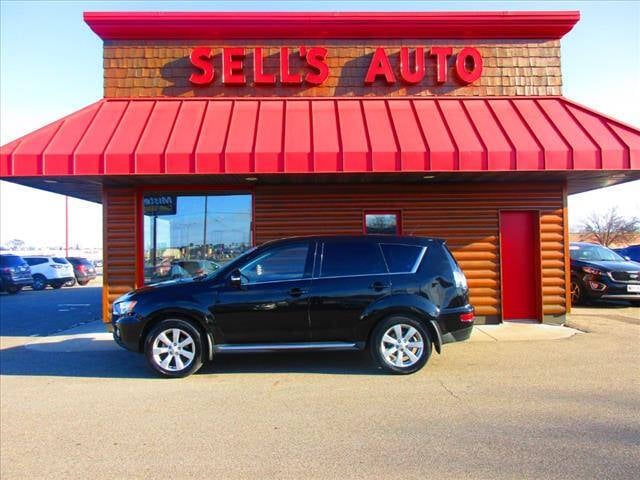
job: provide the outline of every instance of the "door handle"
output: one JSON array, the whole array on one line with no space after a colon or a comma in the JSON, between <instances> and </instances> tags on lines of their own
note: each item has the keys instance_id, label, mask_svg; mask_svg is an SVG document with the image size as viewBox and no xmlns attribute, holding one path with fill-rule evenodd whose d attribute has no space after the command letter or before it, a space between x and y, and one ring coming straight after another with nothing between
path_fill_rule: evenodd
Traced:
<instances>
[{"instance_id":1,"label":"door handle","mask_svg":"<svg viewBox=\"0 0 640 480\"><path fill-rule=\"evenodd\" d=\"M370 289L372 289L376 291L380 291L390 287L390 284L384 283L379 281L375 281L370 285Z\"/></svg>"},{"instance_id":2,"label":"door handle","mask_svg":"<svg viewBox=\"0 0 640 480\"><path fill-rule=\"evenodd\" d=\"M293 297L298 297L308 292L306 291L308 290L301 289L297 287L296 287L289 289L289 295Z\"/></svg>"}]
</instances>

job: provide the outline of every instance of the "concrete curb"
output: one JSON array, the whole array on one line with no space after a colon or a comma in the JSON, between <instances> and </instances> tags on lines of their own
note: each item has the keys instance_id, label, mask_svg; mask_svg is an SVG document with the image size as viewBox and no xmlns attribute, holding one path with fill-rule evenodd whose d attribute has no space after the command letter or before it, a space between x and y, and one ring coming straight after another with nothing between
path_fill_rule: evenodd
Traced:
<instances>
[{"instance_id":1,"label":"concrete curb","mask_svg":"<svg viewBox=\"0 0 640 480\"><path fill-rule=\"evenodd\" d=\"M569 338L575 335L585 333L570 327L533 323L506 322L498 325L481 325L475 326L469 341L474 342L533 341L558 340Z\"/></svg>"}]
</instances>

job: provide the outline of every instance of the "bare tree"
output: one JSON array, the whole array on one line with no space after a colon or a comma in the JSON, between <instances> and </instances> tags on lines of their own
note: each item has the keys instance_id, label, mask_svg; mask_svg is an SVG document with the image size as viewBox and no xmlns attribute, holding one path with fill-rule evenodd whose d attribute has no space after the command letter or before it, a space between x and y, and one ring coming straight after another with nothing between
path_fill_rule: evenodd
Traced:
<instances>
[{"instance_id":1,"label":"bare tree","mask_svg":"<svg viewBox=\"0 0 640 480\"><path fill-rule=\"evenodd\" d=\"M608 246L623 240L629 235L637 232L640 228L640 218L636 217L624 217L618 213L617 209L615 206L604 213L593 212L583 221L582 228L583 232L592 235L597 242L605 246Z\"/></svg>"}]
</instances>

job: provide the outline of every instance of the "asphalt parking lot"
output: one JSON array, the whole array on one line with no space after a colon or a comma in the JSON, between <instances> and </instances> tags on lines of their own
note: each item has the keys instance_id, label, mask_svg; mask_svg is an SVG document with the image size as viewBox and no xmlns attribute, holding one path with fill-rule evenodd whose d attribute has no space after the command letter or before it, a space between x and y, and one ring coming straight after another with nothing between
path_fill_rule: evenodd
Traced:
<instances>
[{"instance_id":1,"label":"asphalt parking lot","mask_svg":"<svg viewBox=\"0 0 640 480\"><path fill-rule=\"evenodd\" d=\"M636 478L640 467L640 310L628 307L575 309L569 323L587 333L549 341L476 342L448 345L417 374L401 377L384 375L372 368L366 354L333 353L227 356L183 381L157 379L147 370L143 357L121 350L105 336L82 336L102 328L95 316L99 314L100 288L84 287L0 297L1 340L0 361L0 478L154 478L158 476L196 478L416 478L549 479Z\"/></svg>"}]
</instances>

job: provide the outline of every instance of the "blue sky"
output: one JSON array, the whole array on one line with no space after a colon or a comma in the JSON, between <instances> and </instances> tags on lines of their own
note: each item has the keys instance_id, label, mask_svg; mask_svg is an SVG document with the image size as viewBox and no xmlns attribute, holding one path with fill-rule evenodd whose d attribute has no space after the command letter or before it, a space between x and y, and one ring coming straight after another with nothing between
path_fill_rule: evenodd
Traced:
<instances>
[{"instance_id":1,"label":"blue sky","mask_svg":"<svg viewBox=\"0 0 640 480\"><path fill-rule=\"evenodd\" d=\"M320 10L324 11L373 10L581 10L582 19L562 41L563 94L571 99L636 126L640 126L640 35L640 2L492 1L442 2L402 1L315 1L289 1L177 2L173 1L121 2L106 1L36 2L2 1L0 5L0 143L4 144L13 139L97 100L102 96L102 75L101 40L82 22L82 11L89 10ZM64 201L62 197L0 182L0 244L17 237L34 244L61 244L64 240ZM593 209L602 209L617 205L623 213L632 214L640 211L637 192L640 181L570 197L570 222L575 224ZM77 200L71 200L71 243L89 246L99 245L101 241L101 207Z\"/></svg>"}]
</instances>

